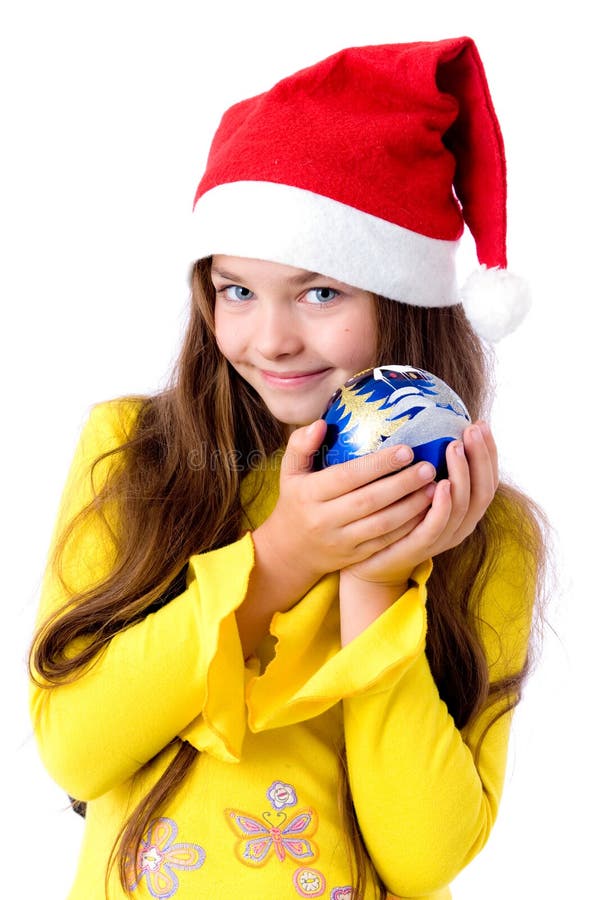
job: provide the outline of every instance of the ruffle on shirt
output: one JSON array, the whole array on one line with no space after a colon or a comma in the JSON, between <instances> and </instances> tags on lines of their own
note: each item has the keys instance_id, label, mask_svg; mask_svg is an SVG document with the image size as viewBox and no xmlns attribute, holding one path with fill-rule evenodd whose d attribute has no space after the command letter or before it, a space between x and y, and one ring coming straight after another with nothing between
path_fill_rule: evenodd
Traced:
<instances>
[{"instance_id":1,"label":"ruffle on shirt","mask_svg":"<svg viewBox=\"0 0 600 900\"><path fill-rule=\"evenodd\" d=\"M244 691L246 679L254 670L246 671L237 625L235 612L245 598L250 574L254 564L254 548L250 533L231 545L190 558L188 570L188 586L197 590L203 651L205 655L205 679L201 714L178 736L200 749L225 762L236 762L240 760L246 727L246 714Z\"/></svg>"},{"instance_id":2,"label":"ruffle on shirt","mask_svg":"<svg viewBox=\"0 0 600 900\"><path fill-rule=\"evenodd\" d=\"M426 630L426 582L432 569L431 560L416 567L411 578L412 585L388 610L345 647L340 647L340 631L337 575L329 575L320 580L295 607L272 618L271 632L276 639L275 654L263 673L249 677L246 692L249 728L254 732L290 725L320 715L340 700L354 695L388 690L410 667L424 650Z\"/></svg>"},{"instance_id":3,"label":"ruffle on shirt","mask_svg":"<svg viewBox=\"0 0 600 900\"><path fill-rule=\"evenodd\" d=\"M409 669L424 649L426 629L426 583L432 569L431 560L414 569L409 588L395 603L347 646L341 648L337 573L324 576L292 609L273 615L270 630L275 642L274 654L263 672L256 656L244 663L235 612L244 600L255 557L251 532L230 546L190 558L188 582L196 586L202 619L205 681L201 713L179 736L199 749L227 762L240 761L246 726L255 733L315 718L345 698L364 693L386 691ZM278 486L278 459L259 473L250 473L243 484L249 528L256 528L268 515L276 502Z\"/></svg>"}]
</instances>

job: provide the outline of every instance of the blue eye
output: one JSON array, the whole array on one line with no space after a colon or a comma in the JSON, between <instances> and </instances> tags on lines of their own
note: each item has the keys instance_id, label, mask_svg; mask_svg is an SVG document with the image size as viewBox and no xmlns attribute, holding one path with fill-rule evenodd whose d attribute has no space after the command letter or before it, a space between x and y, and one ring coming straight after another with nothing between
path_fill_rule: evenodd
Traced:
<instances>
[{"instance_id":1,"label":"blue eye","mask_svg":"<svg viewBox=\"0 0 600 900\"><path fill-rule=\"evenodd\" d=\"M330 287L318 287L308 290L306 295L307 301L318 305L323 305L329 303L337 297L340 292ZM312 294L314 299L310 299Z\"/></svg>"},{"instance_id":2,"label":"blue eye","mask_svg":"<svg viewBox=\"0 0 600 900\"><path fill-rule=\"evenodd\" d=\"M242 301L251 299L253 295L252 291L240 285L229 285L218 292L220 293L224 293L227 299L235 301Z\"/></svg>"}]
</instances>

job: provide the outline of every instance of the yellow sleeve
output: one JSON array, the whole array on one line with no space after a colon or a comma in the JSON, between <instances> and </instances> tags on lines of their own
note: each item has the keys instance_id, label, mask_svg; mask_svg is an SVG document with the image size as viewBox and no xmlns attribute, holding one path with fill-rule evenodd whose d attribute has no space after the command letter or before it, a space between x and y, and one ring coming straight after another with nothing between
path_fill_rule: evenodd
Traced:
<instances>
[{"instance_id":1,"label":"yellow sleeve","mask_svg":"<svg viewBox=\"0 0 600 900\"><path fill-rule=\"evenodd\" d=\"M476 756L477 743L498 709L488 708L462 733L458 730L438 692L423 650L410 668L387 691L367 692L344 699L344 721L350 784L361 829L371 857L388 890L401 897L422 897L445 887L485 844L496 817L504 778L511 714L504 715L488 729ZM487 586L481 615L490 625L483 636L492 680L519 670L524 660L528 641L533 590L526 577L523 553L516 547L507 550ZM392 631L399 610L392 607L374 624Z\"/></svg>"},{"instance_id":2,"label":"yellow sleeve","mask_svg":"<svg viewBox=\"0 0 600 900\"><path fill-rule=\"evenodd\" d=\"M235 610L244 598L253 561L253 545L249 534L223 549L190 557L185 590L162 608L116 636L87 671L71 683L48 687L31 684L31 715L40 754L51 776L70 794L82 800L91 800L128 778L179 734L222 759L239 759L245 725L244 702L244 663L235 621ZM131 417L124 414L123 404L115 402L96 407L84 428L67 481L55 534L60 534L66 522L87 504L92 494L89 465L101 452L122 443ZM92 517L67 545L65 567L69 588L79 591L102 579L111 567L111 543L100 521ZM69 599L63 585L49 565L43 584L39 622ZM95 473L96 488L110 473L114 461L102 465ZM225 666L229 675L225 682L220 674Z\"/></svg>"},{"instance_id":3,"label":"yellow sleeve","mask_svg":"<svg viewBox=\"0 0 600 900\"><path fill-rule=\"evenodd\" d=\"M275 613L271 623L271 633L276 640L275 654L263 674L249 678L246 696L249 729L254 732L291 725L320 715L342 699L370 692L385 691L399 679L413 664L425 645L426 623L426 582L431 570L431 563L427 561L416 568L412 574L410 587L398 602L367 629L344 647L340 647L340 628L337 573L324 576L291 610ZM388 626L392 614L392 627Z\"/></svg>"}]
</instances>

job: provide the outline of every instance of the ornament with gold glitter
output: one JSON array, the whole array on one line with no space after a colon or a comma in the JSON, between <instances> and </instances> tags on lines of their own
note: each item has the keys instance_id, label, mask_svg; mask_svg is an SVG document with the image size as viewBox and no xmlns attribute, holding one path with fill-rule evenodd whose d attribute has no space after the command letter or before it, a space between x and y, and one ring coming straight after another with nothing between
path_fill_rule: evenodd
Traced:
<instances>
[{"instance_id":1,"label":"ornament with gold glitter","mask_svg":"<svg viewBox=\"0 0 600 900\"><path fill-rule=\"evenodd\" d=\"M360 372L347 381L332 397L323 415L328 427L323 445L315 460L315 468L322 468L362 456L391 444L407 444L413 448L415 462L426 460L435 465L438 479L446 476L445 449L450 442L460 437L471 420L463 402L449 386L435 375L418 368L402 365L386 365Z\"/></svg>"}]
</instances>

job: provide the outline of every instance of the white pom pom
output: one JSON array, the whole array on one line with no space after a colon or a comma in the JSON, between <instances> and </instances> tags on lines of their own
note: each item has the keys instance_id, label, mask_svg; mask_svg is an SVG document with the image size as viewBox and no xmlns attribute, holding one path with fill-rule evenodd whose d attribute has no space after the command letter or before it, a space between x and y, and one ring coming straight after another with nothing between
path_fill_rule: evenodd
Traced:
<instances>
[{"instance_id":1,"label":"white pom pom","mask_svg":"<svg viewBox=\"0 0 600 900\"><path fill-rule=\"evenodd\" d=\"M485 340L491 342L497 341L517 328L527 313L531 305L531 298L528 282L504 269L482 266L471 274L460 292L460 297L467 316L477 334Z\"/></svg>"}]
</instances>

